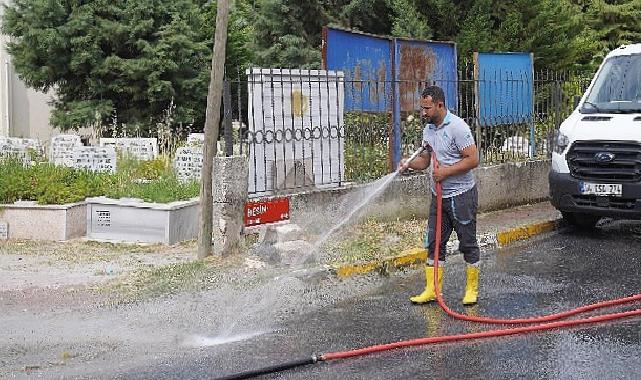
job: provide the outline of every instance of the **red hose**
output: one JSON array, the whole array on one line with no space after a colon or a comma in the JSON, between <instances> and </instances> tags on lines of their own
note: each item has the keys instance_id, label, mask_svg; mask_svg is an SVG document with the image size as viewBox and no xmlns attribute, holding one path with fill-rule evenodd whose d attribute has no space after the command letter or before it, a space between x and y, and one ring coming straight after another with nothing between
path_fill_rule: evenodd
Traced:
<instances>
[{"instance_id":1,"label":"red hose","mask_svg":"<svg viewBox=\"0 0 641 380\"><path fill-rule=\"evenodd\" d=\"M501 319L486 317L469 316L452 311L445 303L437 285L438 276L434 276L434 285L439 306L449 315L456 319L491 324L527 324L540 323L535 325L491 330L482 332L454 335L421 338L373 346L347 351L327 353L320 356L320 360L331 360L351 357L404 347L423 345L510 335L584 325L641 315L641 309L616 313L594 316L581 319L549 322L601 308L625 304L641 300L641 293L628 297L600 302L580 307L563 312L536 317L515 319ZM437 181L436 186L437 199L436 232L434 259L435 273L438 268L441 240L442 206L442 185ZM432 156L433 168L439 167L434 152Z\"/></svg>"}]
</instances>

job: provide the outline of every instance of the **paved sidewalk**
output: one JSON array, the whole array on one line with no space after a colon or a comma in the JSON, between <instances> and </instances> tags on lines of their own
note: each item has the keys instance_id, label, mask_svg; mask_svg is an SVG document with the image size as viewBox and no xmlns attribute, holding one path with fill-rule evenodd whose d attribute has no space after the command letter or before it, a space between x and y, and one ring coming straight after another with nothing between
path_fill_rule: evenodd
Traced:
<instances>
[{"instance_id":1,"label":"paved sidewalk","mask_svg":"<svg viewBox=\"0 0 641 380\"><path fill-rule=\"evenodd\" d=\"M554 230L561 218L560 212L553 208L548 201L536 204L521 206L493 212L479 214L477 220L477 235L481 249L490 249L507 245L515 241L524 240L536 235ZM418 264L426 260L427 252L422 248L418 247L403 252L398 255L361 263L340 265L333 268L334 272L340 277L345 277L377 271L384 273L388 271ZM458 243L454 233L448 244L448 252L453 253L457 252Z\"/></svg>"}]
</instances>

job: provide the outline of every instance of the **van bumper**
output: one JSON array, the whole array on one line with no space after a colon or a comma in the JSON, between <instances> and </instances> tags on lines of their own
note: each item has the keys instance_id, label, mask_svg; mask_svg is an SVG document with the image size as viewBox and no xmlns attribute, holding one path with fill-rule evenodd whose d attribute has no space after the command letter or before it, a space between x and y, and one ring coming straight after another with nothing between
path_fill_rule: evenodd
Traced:
<instances>
[{"instance_id":1,"label":"van bumper","mask_svg":"<svg viewBox=\"0 0 641 380\"><path fill-rule=\"evenodd\" d=\"M613 217L629 219L641 219L641 183L637 182L632 183L626 182L622 183L622 196L606 196L584 195L580 193L580 180L573 177L568 173L559 173L552 171L549 174L549 187L551 203L558 210L562 212L590 214L605 217Z\"/></svg>"}]
</instances>

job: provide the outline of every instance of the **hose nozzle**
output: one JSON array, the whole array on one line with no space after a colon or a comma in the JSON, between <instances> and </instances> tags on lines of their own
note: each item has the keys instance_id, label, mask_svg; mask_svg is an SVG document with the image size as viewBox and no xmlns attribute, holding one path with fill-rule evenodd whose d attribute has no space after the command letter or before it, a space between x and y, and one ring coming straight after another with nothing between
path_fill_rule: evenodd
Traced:
<instances>
[{"instance_id":1,"label":"hose nozzle","mask_svg":"<svg viewBox=\"0 0 641 380\"><path fill-rule=\"evenodd\" d=\"M398 170L399 173L407 169L407 165L422 153L426 148L425 146L422 146L414 152L405 162L404 167L400 167Z\"/></svg>"}]
</instances>

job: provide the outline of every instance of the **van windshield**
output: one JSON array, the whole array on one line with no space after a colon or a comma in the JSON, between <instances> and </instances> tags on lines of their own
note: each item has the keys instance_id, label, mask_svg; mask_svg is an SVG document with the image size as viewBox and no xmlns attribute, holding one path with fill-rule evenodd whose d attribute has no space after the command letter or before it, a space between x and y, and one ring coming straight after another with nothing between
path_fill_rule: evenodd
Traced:
<instances>
[{"instance_id":1,"label":"van windshield","mask_svg":"<svg viewBox=\"0 0 641 380\"><path fill-rule=\"evenodd\" d=\"M581 113L634 113L641 112L641 54L610 57L604 64L597 78L591 91L580 109Z\"/></svg>"}]
</instances>

